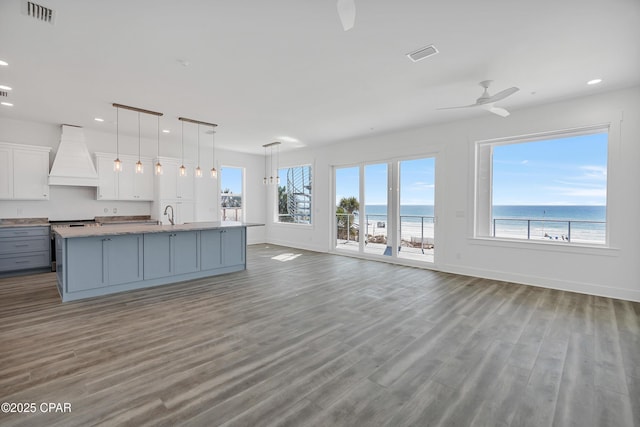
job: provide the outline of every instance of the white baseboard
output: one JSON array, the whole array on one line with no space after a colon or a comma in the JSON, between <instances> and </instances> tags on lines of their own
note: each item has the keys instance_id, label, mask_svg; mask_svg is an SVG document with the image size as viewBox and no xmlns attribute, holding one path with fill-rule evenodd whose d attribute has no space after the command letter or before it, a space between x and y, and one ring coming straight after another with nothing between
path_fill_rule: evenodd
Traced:
<instances>
[{"instance_id":1,"label":"white baseboard","mask_svg":"<svg viewBox=\"0 0 640 427\"><path fill-rule=\"evenodd\" d=\"M640 302L640 290L625 289L605 286L598 284L561 280L545 277L541 277L517 274L517 273L471 268L458 265L444 265L439 269L444 272L509 282L540 287L573 292L591 295L606 297L624 300Z\"/></svg>"}]
</instances>

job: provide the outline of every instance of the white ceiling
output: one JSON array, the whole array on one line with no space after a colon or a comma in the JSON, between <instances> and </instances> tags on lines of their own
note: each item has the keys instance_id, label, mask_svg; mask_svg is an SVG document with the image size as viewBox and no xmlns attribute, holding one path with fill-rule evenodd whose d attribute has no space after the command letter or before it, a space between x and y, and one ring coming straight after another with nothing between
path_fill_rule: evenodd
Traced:
<instances>
[{"instance_id":1,"label":"white ceiling","mask_svg":"<svg viewBox=\"0 0 640 427\"><path fill-rule=\"evenodd\" d=\"M14 87L8 97L15 107L0 107L0 116L58 124L67 123L114 132L115 102L165 113L160 126L171 129L176 138L180 131L179 116L217 123L216 146L238 151L262 153L262 145L286 136L299 139L301 144L314 146L398 129L491 114L479 109L436 111L437 107L471 104L483 92L477 82L492 79L491 93L516 85L521 90L497 105L516 113L527 106L640 84L640 0L460 0L456 1L396 0L355 0L357 8L355 27L346 33L341 27L334 0L181 0L34 0L57 12L54 26L21 14L21 0L1 0L0 5L0 59L10 62L8 67L0 67L0 83ZM441 53L416 63L411 62L404 54L433 43ZM156 119L147 119L144 132L156 136ZM604 79L600 85L588 86L585 81L598 77ZM93 117L104 117L105 123L96 123ZM296 146L285 142L283 149Z\"/></svg>"}]
</instances>

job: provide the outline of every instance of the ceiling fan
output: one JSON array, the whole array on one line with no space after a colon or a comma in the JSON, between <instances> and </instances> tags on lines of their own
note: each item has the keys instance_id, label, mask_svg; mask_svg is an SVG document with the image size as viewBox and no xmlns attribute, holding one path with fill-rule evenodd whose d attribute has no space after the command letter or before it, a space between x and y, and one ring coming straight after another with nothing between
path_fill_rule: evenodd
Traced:
<instances>
[{"instance_id":1,"label":"ceiling fan","mask_svg":"<svg viewBox=\"0 0 640 427\"><path fill-rule=\"evenodd\" d=\"M502 117L507 117L510 113L505 109L494 105L496 102L504 99L518 91L519 87L512 87L499 92L493 95L488 94L488 89L493 80L480 81L479 85L484 88L483 94L478 98L474 104L452 107L437 108L439 109L437 110L479 107Z\"/></svg>"},{"instance_id":2,"label":"ceiling fan","mask_svg":"<svg viewBox=\"0 0 640 427\"><path fill-rule=\"evenodd\" d=\"M353 28L355 21L356 9L355 4L355 0L337 0L337 8L338 14L345 32Z\"/></svg>"}]
</instances>

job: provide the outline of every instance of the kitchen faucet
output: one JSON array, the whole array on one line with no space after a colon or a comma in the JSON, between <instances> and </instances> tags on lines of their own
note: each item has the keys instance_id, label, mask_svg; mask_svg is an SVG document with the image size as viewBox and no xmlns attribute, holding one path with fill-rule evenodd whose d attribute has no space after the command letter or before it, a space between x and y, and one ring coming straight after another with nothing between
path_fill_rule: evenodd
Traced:
<instances>
[{"instance_id":1,"label":"kitchen faucet","mask_svg":"<svg viewBox=\"0 0 640 427\"><path fill-rule=\"evenodd\" d=\"M167 205L164 210L164 215L167 216L168 214L167 212L170 207L171 209L171 215L167 217L171 225L175 225L174 218L174 213L173 206L171 205Z\"/></svg>"}]
</instances>

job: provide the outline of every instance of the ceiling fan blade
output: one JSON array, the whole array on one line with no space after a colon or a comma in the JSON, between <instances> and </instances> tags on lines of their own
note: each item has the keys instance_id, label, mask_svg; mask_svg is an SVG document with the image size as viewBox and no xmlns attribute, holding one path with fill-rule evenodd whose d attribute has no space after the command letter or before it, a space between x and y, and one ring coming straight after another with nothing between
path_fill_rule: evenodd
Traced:
<instances>
[{"instance_id":1,"label":"ceiling fan blade","mask_svg":"<svg viewBox=\"0 0 640 427\"><path fill-rule=\"evenodd\" d=\"M499 101L513 94L518 91L519 91L519 88L515 87L511 87L511 88L506 89L495 94L489 97L486 102L491 103Z\"/></svg>"},{"instance_id":2,"label":"ceiling fan blade","mask_svg":"<svg viewBox=\"0 0 640 427\"><path fill-rule=\"evenodd\" d=\"M482 106L482 108L494 114L498 115L502 117L506 117L510 115L509 111L505 109L500 107L495 107L492 102L491 104L487 104Z\"/></svg>"},{"instance_id":3,"label":"ceiling fan blade","mask_svg":"<svg viewBox=\"0 0 640 427\"><path fill-rule=\"evenodd\" d=\"M352 29L355 23L356 9L355 4L355 0L337 0L337 8L338 14L342 24L344 31Z\"/></svg>"},{"instance_id":4,"label":"ceiling fan blade","mask_svg":"<svg viewBox=\"0 0 640 427\"><path fill-rule=\"evenodd\" d=\"M477 104L469 104L471 105L458 106L448 107L444 107L436 108L436 110L442 110L457 109L475 107L480 106Z\"/></svg>"}]
</instances>

